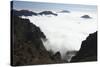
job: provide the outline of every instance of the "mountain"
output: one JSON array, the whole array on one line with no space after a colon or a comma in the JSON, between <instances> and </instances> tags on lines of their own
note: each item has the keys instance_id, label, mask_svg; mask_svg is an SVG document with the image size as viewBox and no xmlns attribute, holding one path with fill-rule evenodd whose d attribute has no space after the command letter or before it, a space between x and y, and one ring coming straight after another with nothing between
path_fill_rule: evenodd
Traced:
<instances>
[{"instance_id":1,"label":"mountain","mask_svg":"<svg viewBox=\"0 0 100 67\"><path fill-rule=\"evenodd\" d=\"M22 10L18 10L20 11L13 9L12 8L12 13L13 11L14 15L19 16L30 16L35 15L33 16L44 15L52 15L57 16L57 14L52 12L53 11L43 11L39 13L33 12L34 11Z\"/></svg>"},{"instance_id":2,"label":"mountain","mask_svg":"<svg viewBox=\"0 0 100 67\"><path fill-rule=\"evenodd\" d=\"M76 56L73 57L71 61L72 62L78 62L91 61L97 61L97 32L94 33L89 35L85 41L83 41L81 47L79 51L76 55Z\"/></svg>"},{"instance_id":3,"label":"mountain","mask_svg":"<svg viewBox=\"0 0 100 67\"><path fill-rule=\"evenodd\" d=\"M84 15L80 17L83 18L89 19L92 18L88 15Z\"/></svg>"},{"instance_id":4,"label":"mountain","mask_svg":"<svg viewBox=\"0 0 100 67\"><path fill-rule=\"evenodd\" d=\"M53 11L42 11L44 12L40 12L39 15L52 15L57 16L57 14L52 12Z\"/></svg>"},{"instance_id":5,"label":"mountain","mask_svg":"<svg viewBox=\"0 0 100 67\"><path fill-rule=\"evenodd\" d=\"M64 10L60 11L60 13L69 13L71 12L67 10Z\"/></svg>"},{"instance_id":6,"label":"mountain","mask_svg":"<svg viewBox=\"0 0 100 67\"><path fill-rule=\"evenodd\" d=\"M15 13L11 13L11 65L14 66L30 65L41 64L47 64L60 63L65 62L61 60L61 56L59 52L58 52L55 54L54 54L51 52L46 50L42 42L41 38L46 40L46 36L45 35L41 30L41 29L34 24L29 21L29 19L23 19L15 15L13 14Z\"/></svg>"},{"instance_id":7,"label":"mountain","mask_svg":"<svg viewBox=\"0 0 100 67\"><path fill-rule=\"evenodd\" d=\"M26 10L18 10L20 11L16 10L13 9L12 12L17 16L30 16L34 15L37 16L38 14L34 12Z\"/></svg>"}]
</instances>

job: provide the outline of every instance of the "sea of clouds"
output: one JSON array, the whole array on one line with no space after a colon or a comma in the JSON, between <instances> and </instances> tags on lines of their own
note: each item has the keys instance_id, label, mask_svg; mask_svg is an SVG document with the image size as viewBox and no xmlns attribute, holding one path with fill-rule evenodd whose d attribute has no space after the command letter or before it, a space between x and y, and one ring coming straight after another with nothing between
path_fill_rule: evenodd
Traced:
<instances>
[{"instance_id":1,"label":"sea of clouds","mask_svg":"<svg viewBox=\"0 0 100 67\"><path fill-rule=\"evenodd\" d=\"M45 36L46 35L47 40L45 41L42 39L44 45L47 50L50 51L50 50L54 52L55 53L59 51L61 53L62 59L65 57L67 51L79 51L79 50L81 46L82 41L85 40L86 40L86 39L89 35L89 34L93 33L97 31L97 15L96 13L86 12L72 12L70 13L58 13L57 12L58 16L48 15L49 16L45 15L41 16L42 15L36 16L27 16L29 17L22 16L22 18L26 18L28 19L34 24L39 27L40 27L41 31L44 32ZM91 17L93 18L88 19L82 18L80 17L84 15L89 15Z\"/></svg>"}]
</instances>

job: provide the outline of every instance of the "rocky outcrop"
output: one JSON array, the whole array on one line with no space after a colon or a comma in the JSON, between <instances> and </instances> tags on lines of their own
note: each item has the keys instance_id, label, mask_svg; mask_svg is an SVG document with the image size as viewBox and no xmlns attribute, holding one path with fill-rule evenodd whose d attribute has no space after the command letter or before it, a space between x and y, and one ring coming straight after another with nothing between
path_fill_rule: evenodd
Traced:
<instances>
[{"instance_id":1,"label":"rocky outcrop","mask_svg":"<svg viewBox=\"0 0 100 67\"><path fill-rule=\"evenodd\" d=\"M97 61L97 32L94 33L89 35L85 41L83 41L81 47L79 51L76 55L76 56L73 57L71 61L72 62L78 62L91 61Z\"/></svg>"}]
</instances>

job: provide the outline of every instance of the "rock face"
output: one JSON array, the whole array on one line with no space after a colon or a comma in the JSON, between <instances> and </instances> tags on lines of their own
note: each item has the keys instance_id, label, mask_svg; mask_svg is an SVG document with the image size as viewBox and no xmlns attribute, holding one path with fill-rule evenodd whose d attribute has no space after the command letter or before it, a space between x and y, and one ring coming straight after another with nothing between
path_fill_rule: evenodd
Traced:
<instances>
[{"instance_id":1,"label":"rock face","mask_svg":"<svg viewBox=\"0 0 100 67\"><path fill-rule=\"evenodd\" d=\"M92 18L88 15L84 15L80 18L84 18L89 19Z\"/></svg>"},{"instance_id":2,"label":"rock face","mask_svg":"<svg viewBox=\"0 0 100 67\"><path fill-rule=\"evenodd\" d=\"M40 12L39 15L52 15L57 16L57 14L56 14L51 11L42 11L44 12Z\"/></svg>"},{"instance_id":3,"label":"rock face","mask_svg":"<svg viewBox=\"0 0 100 67\"><path fill-rule=\"evenodd\" d=\"M14 66L28 65L43 64L59 63L65 62L61 60L61 56L59 52L54 55L50 52L46 50L42 42L41 38L44 39L46 39L46 37L42 31L41 32L40 28L33 24L27 19L23 19L18 17L19 16L14 15L14 13L11 13L11 65Z\"/></svg>"},{"instance_id":4,"label":"rock face","mask_svg":"<svg viewBox=\"0 0 100 67\"><path fill-rule=\"evenodd\" d=\"M71 61L72 62L78 62L91 61L97 61L97 32L94 33L89 35L89 37L84 41L82 43L81 47L79 51L76 55L76 56L73 57Z\"/></svg>"}]
</instances>

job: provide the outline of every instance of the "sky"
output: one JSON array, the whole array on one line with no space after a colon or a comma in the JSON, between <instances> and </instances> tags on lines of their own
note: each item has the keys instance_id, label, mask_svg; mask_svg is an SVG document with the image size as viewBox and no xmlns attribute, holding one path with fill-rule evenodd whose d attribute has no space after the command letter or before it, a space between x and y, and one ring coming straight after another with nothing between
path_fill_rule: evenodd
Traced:
<instances>
[{"instance_id":1,"label":"sky","mask_svg":"<svg viewBox=\"0 0 100 67\"><path fill-rule=\"evenodd\" d=\"M37 2L32 2L28 1L30 2L26 1L13 1L13 8L18 10L25 9L34 11L39 10L63 10L76 11L89 11L93 12L97 11L97 6L95 5L87 5L73 4L67 4L55 3L51 3Z\"/></svg>"}]
</instances>

